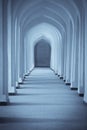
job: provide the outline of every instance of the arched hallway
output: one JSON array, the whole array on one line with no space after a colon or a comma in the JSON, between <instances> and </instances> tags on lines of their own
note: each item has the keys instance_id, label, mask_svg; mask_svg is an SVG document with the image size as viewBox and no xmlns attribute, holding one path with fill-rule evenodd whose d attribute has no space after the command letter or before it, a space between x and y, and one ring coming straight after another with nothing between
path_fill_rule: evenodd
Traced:
<instances>
[{"instance_id":1,"label":"arched hallway","mask_svg":"<svg viewBox=\"0 0 87 130\"><path fill-rule=\"evenodd\" d=\"M23 129L30 130L37 130L35 129L44 130L68 130L66 129L75 130L86 130L87 128L87 107L86 105L82 103L82 97L80 97L78 96L76 91L71 91L68 85L67 87L62 80L56 76L52 70L44 68L37 69L33 70L30 75L31 76L26 76L26 77L20 89L17 89L17 95L9 97L11 102L10 105L5 107L1 106L0 111L2 111L0 118L1 126L0 124L0 129L3 130L9 130L12 128L13 130L18 129L25 130Z\"/></svg>"},{"instance_id":2,"label":"arched hallway","mask_svg":"<svg viewBox=\"0 0 87 130\"><path fill-rule=\"evenodd\" d=\"M35 129L36 126L39 129L44 129L48 126L48 129L70 129L78 130L76 129L86 130L87 128L86 124L87 118L87 112L86 108L87 100L87 0L0 0L0 129L6 129L6 125L10 130L12 125L18 128L18 124L22 130L23 121L27 130L28 128ZM39 66L42 69L38 69ZM26 120L24 123L24 119ZM17 121L19 122L17 125Z\"/></svg>"}]
</instances>

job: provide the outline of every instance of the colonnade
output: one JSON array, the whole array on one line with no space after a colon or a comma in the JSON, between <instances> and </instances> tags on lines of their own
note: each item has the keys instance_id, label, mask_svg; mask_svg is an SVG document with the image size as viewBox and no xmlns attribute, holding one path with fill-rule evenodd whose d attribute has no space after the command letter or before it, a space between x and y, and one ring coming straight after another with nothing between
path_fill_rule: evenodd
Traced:
<instances>
[{"instance_id":1,"label":"colonnade","mask_svg":"<svg viewBox=\"0 0 87 130\"><path fill-rule=\"evenodd\" d=\"M31 0L33 1L25 0L27 1L22 0L16 1L18 0L0 0L0 103L8 103L9 101L9 94L17 94L16 92L16 88L21 86L18 84L22 83L25 75L31 72L35 65L34 64L34 48L37 42L43 39L47 41L49 41L51 48L51 59L50 66L58 76L64 80L66 85L68 85L69 83L71 89L77 89L77 93L80 95L83 95L83 101L87 102L87 12L87 1L85 0L49 0Z\"/></svg>"}]
</instances>

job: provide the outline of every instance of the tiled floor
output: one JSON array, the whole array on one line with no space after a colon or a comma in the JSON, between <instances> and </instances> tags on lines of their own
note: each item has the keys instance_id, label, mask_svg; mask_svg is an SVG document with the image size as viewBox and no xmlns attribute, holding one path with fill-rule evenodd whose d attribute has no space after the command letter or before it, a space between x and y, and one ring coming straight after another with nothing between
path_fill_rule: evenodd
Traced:
<instances>
[{"instance_id":1,"label":"tiled floor","mask_svg":"<svg viewBox=\"0 0 87 130\"><path fill-rule=\"evenodd\" d=\"M30 76L27 76L24 82L17 91L17 95L15 96L10 96L10 105L6 106L0 106L0 130L87 130L87 104L86 106L83 102L83 98L78 96L77 92L75 91L70 90L69 86L66 86L63 81L63 80L58 79L58 78L51 70L46 68L44 69L39 68L41 69L36 69L32 72Z\"/></svg>"}]
</instances>

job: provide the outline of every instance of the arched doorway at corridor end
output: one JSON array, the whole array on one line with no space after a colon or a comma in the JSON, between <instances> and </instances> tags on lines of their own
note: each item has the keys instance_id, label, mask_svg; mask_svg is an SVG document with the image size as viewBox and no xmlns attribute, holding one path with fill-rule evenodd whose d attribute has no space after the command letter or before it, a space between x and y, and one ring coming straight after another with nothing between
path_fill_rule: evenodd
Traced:
<instances>
[{"instance_id":1,"label":"arched doorway at corridor end","mask_svg":"<svg viewBox=\"0 0 87 130\"><path fill-rule=\"evenodd\" d=\"M35 67L50 67L51 53L51 47L49 43L47 43L49 42L43 39L41 40L40 41L36 43L34 50L34 61Z\"/></svg>"}]
</instances>

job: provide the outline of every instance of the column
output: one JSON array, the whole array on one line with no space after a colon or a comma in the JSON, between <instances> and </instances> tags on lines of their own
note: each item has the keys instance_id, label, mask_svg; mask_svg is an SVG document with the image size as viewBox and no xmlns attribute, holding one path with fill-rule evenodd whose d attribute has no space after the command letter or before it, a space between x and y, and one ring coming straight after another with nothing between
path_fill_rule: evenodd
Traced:
<instances>
[{"instance_id":1,"label":"column","mask_svg":"<svg viewBox=\"0 0 87 130\"><path fill-rule=\"evenodd\" d=\"M70 82L71 69L70 71L71 63L71 54L72 40L72 34L71 36L72 32L72 23L69 19L68 22L67 26L68 24L67 29L67 38L66 51L66 83L65 81L66 85L70 85L71 83L70 84L71 80Z\"/></svg>"},{"instance_id":2,"label":"column","mask_svg":"<svg viewBox=\"0 0 87 130\"><path fill-rule=\"evenodd\" d=\"M7 21L8 25L8 33L7 31L8 37L8 92L10 95L13 94L11 95L15 94L16 91L14 86L12 86L11 81L11 0L8 0L8 23Z\"/></svg>"},{"instance_id":3,"label":"column","mask_svg":"<svg viewBox=\"0 0 87 130\"><path fill-rule=\"evenodd\" d=\"M85 0L84 4L85 6L85 34L84 32L85 38L85 58L84 56L85 60L85 68L84 73L85 73L84 86L85 86L84 91L84 100L87 104L87 1Z\"/></svg>"},{"instance_id":4,"label":"column","mask_svg":"<svg viewBox=\"0 0 87 130\"><path fill-rule=\"evenodd\" d=\"M63 41L64 51L64 72L63 77L64 83L66 80L66 57L67 49L66 51L67 47L67 34L66 36L67 32L66 30L65 35L65 37Z\"/></svg>"},{"instance_id":5,"label":"column","mask_svg":"<svg viewBox=\"0 0 87 130\"><path fill-rule=\"evenodd\" d=\"M29 75L29 67L27 72L27 60L29 59L29 56L30 54L29 53L27 54L27 41L25 35L24 35L24 76ZM30 52L28 48L28 52ZM28 56L27 56L28 55Z\"/></svg>"},{"instance_id":6,"label":"column","mask_svg":"<svg viewBox=\"0 0 87 130\"><path fill-rule=\"evenodd\" d=\"M72 52L71 63L71 84L70 88L76 90L78 89L78 44L76 40L77 36L77 32L78 34L77 29L77 15L76 17L73 24L74 24L73 32L72 35L73 35L72 39L73 37L72 42L72 51L71 54Z\"/></svg>"},{"instance_id":7,"label":"column","mask_svg":"<svg viewBox=\"0 0 87 130\"><path fill-rule=\"evenodd\" d=\"M12 39L11 46L11 84L13 88L14 86L15 92L16 94L16 48L15 35L15 18L13 14L12 16L12 25L11 32L12 36L11 34Z\"/></svg>"},{"instance_id":8,"label":"column","mask_svg":"<svg viewBox=\"0 0 87 130\"><path fill-rule=\"evenodd\" d=\"M8 96L8 51L7 47L8 49L7 40L7 2L9 1L5 0L1 0L3 1L0 0L0 100L0 104L5 104L9 101Z\"/></svg>"},{"instance_id":9,"label":"column","mask_svg":"<svg viewBox=\"0 0 87 130\"><path fill-rule=\"evenodd\" d=\"M60 41L60 79L63 79L63 71L64 59L64 46L62 38Z\"/></svg>"},{"instance_id":10,"label":"column","mask_svg":"<svg viewBox=\"0 0 87 130\"><path fill-rule=\"evenodd\" d=\"M16 60L16 88L19 88L20 76L20 28L18 24L18 20L16 18L15 23L15 38L16 52L16 56L15 54Z\"/></svg>"},{"instance_id":11,"label":"column","mask_svg":"<svg viewBox=\"0 0 87 130\"><path fill-rule=\"evenodd\" d=\"M20 84L24 81L23 80L24 76L23 78L24 74L23 70L24 68L24 39L23 39L21 27L20 28L20 44L19 42L20 46L20 64L19 77L19 82ZM19 26L20 26L20 25L19 24Z\"/></svg>"},{"instance_id":12,"label":"column","mask_svg":"<svg viewBox=\"0 0 87 130\"><path fill-rule=\"evenodd\" d=\"M78 27L79 25L78 30L79 33L77 34L79 34L78 39L79 37L79 42L78 47L79 45L78 54L78 94L81 96L85 95L84 94L84 56L85 58L84 54L84 50L85 46L84 47L85 43L84 45L85 41L84 42L85 37L84 30L85 27L83 23L84 23L84 19L83 15L84 17L84 13L81 17L81 18L78 19Z\"/></svg>"}]
</instances>

